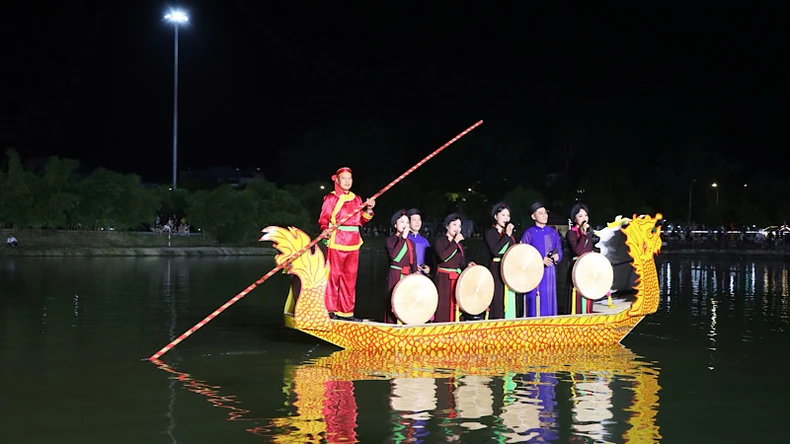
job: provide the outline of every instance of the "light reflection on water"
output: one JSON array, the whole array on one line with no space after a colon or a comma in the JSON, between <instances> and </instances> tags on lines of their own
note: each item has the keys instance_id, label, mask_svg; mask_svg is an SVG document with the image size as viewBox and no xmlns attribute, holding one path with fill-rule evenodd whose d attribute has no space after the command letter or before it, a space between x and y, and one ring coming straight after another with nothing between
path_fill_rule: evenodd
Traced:
<instances>
[{"instance_id":1,"label":"light reflection on water","mask_svg":"<svg viewBox=\"0 0 790 444\"><path fill-rule=\"evenodd\" d=\"M0 269L0 416L9 442L157 443L264 442L650 442L724 442L778 441L786 435L784 412L790 389L770 377L756 377L790 365L785 353L790 302L787 265L782 259L664 257L659 257L659 278L663 296L657 313L644 319L624 341L629 348L612 353L565 356L507 356L489 360L479 356L399 360L331 353L331 348L309 337L283 329L281 314L288 279L276 277L164 357L181 374L168 374L140 360L188 328L270 268L271 258L196 258L8 259ZM383 291L375 261L366 261L358 285L361 296ZM378 314L380 298L359 299L361 310ZM761 435L756 438L754 424L760 424Z\"/></svg>"},{"instance_id":2,"label":"light reflection on water","mask_svg":"<svg viewBox=\"0 0 790 444\"><path fill-rule=\"evenodd\" d=\"M657 418L660 368L619 345L571 353L523 353L498 356L478 355L459 357L437 356L416 356L375 352L341 351L299 364L287 364L284 372L283 391L294 395L283 415L265 420L246 408L242 396L227 393L220 387L159 362L158 367L168 372L187 390L205 397L213 406L227 409L227 421L255 421L238 429L277 442L359 442L362 411L358 407L357 397L363 380L367 391L385 387L387 400L381 399L378 408L386 408L391 412L388 430L379 430L386 442L480 442L493 439L498 442L561 442L574 436L598 442L621 442L625 439L648 442L661 439ZM613 402L616 398L628 414L615 418ZM559 402L558 392L571 392L570 404ZM570 425L570 433L559 428L560 418L566 418ZM453 368L450 374L430 368ZM627 426L619 431L618 420ZM514 371L501 372L504 366Z\"/></svg>"}]
</instances>

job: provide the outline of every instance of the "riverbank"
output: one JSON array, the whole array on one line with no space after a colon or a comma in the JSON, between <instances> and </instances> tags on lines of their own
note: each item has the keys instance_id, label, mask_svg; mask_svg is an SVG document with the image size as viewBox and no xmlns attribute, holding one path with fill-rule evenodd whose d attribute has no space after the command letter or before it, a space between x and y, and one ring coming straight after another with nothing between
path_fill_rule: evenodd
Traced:
<instances>
[{"instance_id":1,"label":"riverbank","mask_svg":"<svg viewBox=\"0 0 790 444\"><path fill-rule=\"evenodd\" d=\"M74 256L95 257L126 256L184 256L188 257L205 256L274 256L277 252L270 243L251 240L247 242L234 244L223 244L207 238L199 234L183 235L157 235L152 233L140 232L40 230L18 230L13 233L19 240L19 247L3 246L0 250L0 256L47 257L70 257ZM674 249L665 247L660 255L710 256L708 255L790 257L790 250L744 249ZM382 237L367 237L361 251L381 252L386 238ZM465 242L469 251L476 252L485 252L481 239L471 239ZM10 230L1 230L0 235L5 239Z\"/></svg>"},{"instance_id":2,"label":"riverbank","mask_svg":"<svg viewBox=\"0 0 790 444\"><path fill-rule=\"evenodd\" d=\"M46 257L51 256L59 257L80 256L92 257L115 256L255 256L276 254L275 250L265 243L252 241L235 244L223 244L206 238L200 234L180 235L170 235L139 232L42 230L18 230L13 233L20 243L18 247L3 246L0 250L0 256ZM0 235L4 241L9 230L4 230Z\"/></svg>"}]
</instances>

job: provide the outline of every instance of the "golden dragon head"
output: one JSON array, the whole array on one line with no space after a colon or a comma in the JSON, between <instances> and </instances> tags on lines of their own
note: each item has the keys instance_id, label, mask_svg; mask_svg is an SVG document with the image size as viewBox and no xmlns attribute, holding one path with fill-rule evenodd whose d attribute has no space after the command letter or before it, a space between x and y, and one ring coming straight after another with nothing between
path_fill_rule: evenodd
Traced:
<instances>
[{"instance_id":1,"label":"golden dragon head","mask_svg":"<svg viewBox=\"0 0 790 444\"><path fill-rule=\"evenodd\" d=\"M661 233L661 227L658 223L664 216L658 212L654 218L647 215L633 216L632 221L622 229L626 236L626 243L629 248L629 255L634 259L633 264L634 269L638 276L636 300L632 304L628 312L630 316L637 316L651 314L657 310L660 298L658 281L656 268L654 260L654 255L660 252L662 244Z\"/></svg>"}]
</instances>

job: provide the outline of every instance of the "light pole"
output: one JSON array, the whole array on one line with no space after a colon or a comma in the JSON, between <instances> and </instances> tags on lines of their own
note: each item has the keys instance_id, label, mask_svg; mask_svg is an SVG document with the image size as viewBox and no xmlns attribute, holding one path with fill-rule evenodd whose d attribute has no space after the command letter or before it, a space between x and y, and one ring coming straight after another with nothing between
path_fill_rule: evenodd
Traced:
<instances>
[{"instance_id":1,"label":"light pole","mask_svg":"<svg viewBox=\"0 0 790 444\"><path fill-rule=\"evenodd\" d=\"M178 32L179 26L187 22L189 19L185 12L178 10L172 10L163 18L174 25L175 34L174 43L174 91L173 126L173 142L172 153L173 157L172 168L172 190L175 190L177 185L177 127L178 105Z\"/></svg>"},{"instance_id":2,"label":"light pole","mask_svg":"<svg viewBox=\"0 0 790 444\"><path fill-rule=\"evenodd\" d=\"M688 215L687 226L690 230L691 225L692 207L692 197L693 185L696 181L698 179L694 178L690 183L689 188L688 210Z\"/></svg>"},{"instance_id":3,"label":"light pole","mask_svg":"<svg viewBox=\"0 0 790 444\"><path fill-rule=\"evenodd\" d=\"M716 193L716 203L718 207L719 201L719 194L718 187L717 183L713 182L711 186L715 191Z\"/></svg>"}]
</instances>

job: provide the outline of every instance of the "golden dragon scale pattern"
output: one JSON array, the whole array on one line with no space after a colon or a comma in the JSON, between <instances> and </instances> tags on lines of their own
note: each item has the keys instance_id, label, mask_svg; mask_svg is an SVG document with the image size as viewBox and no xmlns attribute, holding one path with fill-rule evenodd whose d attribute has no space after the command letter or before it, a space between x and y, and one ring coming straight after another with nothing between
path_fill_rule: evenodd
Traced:
<instances>
[{"instance_id":1,"label":"golden dragon scale pattern","mask_svg":"<svg viewBox=\"0 0 790 444\"><path fill-rule=\"evenodd\" d=\"M413 353L423 353L440 350L456 353L466 353L484 350L515 350L574 349L580 346L618 343L644 316L656 312L659 300L659 288L654 256L661 248L660 228L655 223L663 218L660 213L653 217L647 215L635 216L623 229L635 271L638 276L635 299L629 308L618 314L583 315L488 321L427 324L418 326L399 326L376 323L336 321L330 320L324 304L324 292L327 280L328 270L322 251L317 248L300 256L287 269L289 273L297 275L301 281L301 292L297 299L293 320L294 328L347 349L367 349L398 350ZM309 243L310 239L305 233L294 227L284 228L271 226L264 229L262 240L271 241L279 252L275 259L279 265Z\"/></svg>"}]
</instances>

